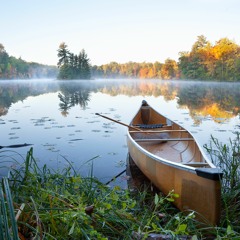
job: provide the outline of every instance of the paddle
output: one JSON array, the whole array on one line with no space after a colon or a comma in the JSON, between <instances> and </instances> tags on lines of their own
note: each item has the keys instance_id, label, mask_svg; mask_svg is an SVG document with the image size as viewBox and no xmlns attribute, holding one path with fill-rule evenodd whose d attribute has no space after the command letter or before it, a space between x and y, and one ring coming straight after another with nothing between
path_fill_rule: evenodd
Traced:
<instances>
[{"instance_id":1,"label":"paddle","mask_svg":"<svg viewBox=\"0 0 240 240\"><path fill-rule=\"evenodd\" d=\"M112 182L117 178L123 174L125 171L126 173L126 169L124 170L118 174L106 183L104 184L107 185Z\"/></svg>"},{"instance_id":2,"label":"paddle","mask_svg":"<svg viewBox=\"0 0 240 240\"><path fill-rule=\"evenodd\" d=\"M97 113L94 114L97 115L107 119L114 122L122 125L128 127L137 131L144 132L144 131L140 129L126 124L119 121L113 119L105 116L101 114Z\"/></svg>"}]
</instances>

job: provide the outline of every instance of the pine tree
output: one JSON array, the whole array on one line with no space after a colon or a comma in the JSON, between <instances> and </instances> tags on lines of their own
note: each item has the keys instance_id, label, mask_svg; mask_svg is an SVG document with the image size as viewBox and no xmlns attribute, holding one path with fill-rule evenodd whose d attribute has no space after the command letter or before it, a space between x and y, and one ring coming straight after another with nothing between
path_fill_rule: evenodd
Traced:
<instances>
[{"instance_id":1,"label":"pine tree","mask_svg":"<svg viewBox=\"0 0 240 240\"><path fill-rule=\"evenodd\" d=\"M89 79L91 78L90 65L88 57L84 49L78 54L80 55L75 55L72 53L68 51L67 46L65 43L61 43L59 47L58 52L59 62L58 60L59 73L58 78L61 79Z\"/></svg>"}]
</instances>

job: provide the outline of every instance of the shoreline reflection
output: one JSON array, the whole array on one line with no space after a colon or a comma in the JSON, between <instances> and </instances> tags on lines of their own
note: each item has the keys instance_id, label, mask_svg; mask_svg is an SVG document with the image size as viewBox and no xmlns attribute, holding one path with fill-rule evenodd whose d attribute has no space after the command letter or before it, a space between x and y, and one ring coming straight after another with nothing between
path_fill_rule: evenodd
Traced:
<instances>
[{"instance_id":1,"label":"shoreline reflection","mask_svg":"<svg viewBox=\"0 0 240 240\"><path fill-rule=\"evenodd\" d=\"M91 99L91 92L96 93L98 92L112 96L124 95L127 96L146 96L163 97L165 101L177 100L178 108L184 109L188 109L190 116L194 121L197 126L204 118L211 117L215 121L219 123L223 123L234 117L239 116L240 112L240 84L236 83L218 83L202 82L180 81L140 80L109 80L58 81L49 80L37 81L14 81L7 84L0 81L0 116L8 115L8 109L15 103L22 101L31 96L37 96L49 93L58 92L59 102L59 110L63 116L67 116L70 109L78 104L84 111Z\"/></svg>"}]
</instances>

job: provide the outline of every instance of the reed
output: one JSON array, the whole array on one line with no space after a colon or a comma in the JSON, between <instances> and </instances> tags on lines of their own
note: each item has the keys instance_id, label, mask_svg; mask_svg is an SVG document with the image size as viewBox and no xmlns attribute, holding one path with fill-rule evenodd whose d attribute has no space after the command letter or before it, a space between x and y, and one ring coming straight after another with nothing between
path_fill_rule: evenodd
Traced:
<instances>
[{"instance_id":1,"label":"reed","mask_svg":"<svg viewBox=\"0 0 240 240\"><path fill-rule=\"evenodd\" d=\"M233 233L235 232L240 233L240 133L235 131L235 139L229 139L229 144L224 144L220 142L216 138L212 137L209 145L204 146L211 158L214 164L218 167L222 169L223 173L222 184L221 182L222 190L222 213L221 217L220 226L228 231Z\"/></svg>"},{"instance_id":2,"label":"reed","mask_svg":"<svg viewBox=\"0 0 240 240\"><path fill-rule=\"evenodd\" d=\"M15 214L13 204L12 198L9 186L8 179L5 177L3 177L0 186L0 239L5 240L18 240L18 232L17 223L15 218Z\"/></svg>"}]
</instances>

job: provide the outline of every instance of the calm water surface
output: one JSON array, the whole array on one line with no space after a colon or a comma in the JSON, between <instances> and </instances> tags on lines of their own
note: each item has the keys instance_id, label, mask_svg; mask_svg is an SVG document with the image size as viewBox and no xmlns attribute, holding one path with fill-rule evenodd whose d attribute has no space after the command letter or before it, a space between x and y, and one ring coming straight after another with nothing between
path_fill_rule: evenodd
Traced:
<instances>
[{"instance_id":1,"label":"calm water surface","mask_svg":"<svg viewBox=\"0 0 240 240\"><path fill-rule=\"evenodd\" d=\"M28 143L33 145L34 155L40 165L46 164L51 168L56 169L66 167L70 162L84 175L89 175L92 168L94 176L98 177L101 181L106 182L126 168L127 147L126 142L126 127L117 124L95 115L96 112L126 123L130 122L140 105L143 99L164 115L186 127L202 145L209 143L211 134L222 142L228 142L228 139L234 137L233 131L240 131L240 84L234 83L215 83L180 81L138 80L111 80L69 81L45 80L38 80L0 81L0 146L5 146ZM4 148L0 149L1 157L0 173L3 174L7 169L2 167L12 158L22 161L20 155L25 156L30 147L23 147L14 149ZM123 176L118 180L123 182L127 179Z\"/></svg>"}]
</instances>

